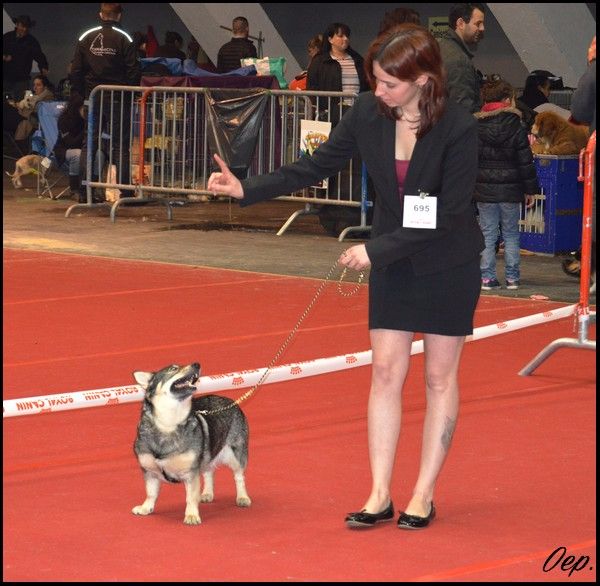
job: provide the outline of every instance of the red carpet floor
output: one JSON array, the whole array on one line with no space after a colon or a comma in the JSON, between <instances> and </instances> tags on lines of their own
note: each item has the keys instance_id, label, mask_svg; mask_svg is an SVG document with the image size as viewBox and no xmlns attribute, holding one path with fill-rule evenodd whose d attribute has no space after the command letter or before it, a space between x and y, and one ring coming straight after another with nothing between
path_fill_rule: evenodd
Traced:
<instances>
[{"instance_id":1,"label":"red carpet floor","mask_svg":"<svg viewBox=\"0 0 600 586\"><path fill-rule=\"evenodd\" d=\"M595 351L560 349L527 378L517 374L546 344L560 337L577 337L569 318L466 344L461 371L461 412L453 446L436 493L437 520L426 531L402 532L392 523L363 532L345 529L343 516L363 504L370 486L366 436L366 406L371 368L366 367L260 387L242 406L249 420L251 440L247 487L254 504L248 509L236 508L234 484L228 469L218 470L214 503L200 505L201 526L184 526L185 491L182 485L164 485L153 516L137 517L129 511L145 499L142 477L132 449L140 407L138 403L4 419L3 432L4 581L372 581L596 581L595 429L596 387ZM200 361L205 376L267 366L313 296L320 282L308 279L84 256L8 250L4 251L4 399L134 384L132 371L157 369L167 364ZM366 288L352 298L339 297L335 286L328 286L280 363L308 360L368 350ZM416 355L405 391L403 426L393 484L394 504L399 510L407 503L417 472L424 403L422 355ZM476 315L476 327L533 314L562 304L482 296ZM243 391L223 393L235 398Z\"/></svg>"}]
</instances>

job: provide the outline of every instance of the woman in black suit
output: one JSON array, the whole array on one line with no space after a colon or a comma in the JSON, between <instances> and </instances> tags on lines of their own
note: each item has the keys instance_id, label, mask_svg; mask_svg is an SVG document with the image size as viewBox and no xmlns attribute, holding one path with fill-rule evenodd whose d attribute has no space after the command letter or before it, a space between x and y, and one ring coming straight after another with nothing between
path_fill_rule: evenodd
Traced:
<instances>
[{"instance_id":1,"label":"woman in black suit","mask_svg":"<svg viewBox=\"0 0 600 586\"><path fill-rule=\"evenodd\" d=\"M222 171L211 175L207 189L240 199L243 206L298 190L340 170L350 157L361 154L377 191L371 240L348 248L339 258L339 264L358 270L370 268L369 323L373 362L368 411L368 435L372 488L363 508L345 517L348 527L369 527L395 517L390 488L401 420L401 393L409 366L411 347L415 332L424 333L426 405L419 475L410 500L398 520L399 528L425 528L435 516L434 487L449 449L457 419L459 396L457 377L465 336L472 333L474 312L480 293L479 255L485 244L473 212L472 198L477 172L477 124L468 110L446 99L444 77L438 44L428 30L413 24L402 24L380 35L371 45L364 65L374 91L361 94L325 142L311 157L305 157L270 174L237 181L221 159L214 155Z\"/></svg>"}]
</instances>

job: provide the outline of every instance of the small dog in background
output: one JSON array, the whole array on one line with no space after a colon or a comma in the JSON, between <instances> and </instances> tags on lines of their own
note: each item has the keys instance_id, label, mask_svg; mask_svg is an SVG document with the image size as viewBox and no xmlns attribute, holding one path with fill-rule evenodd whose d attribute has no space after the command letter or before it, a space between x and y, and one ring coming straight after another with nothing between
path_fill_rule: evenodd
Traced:
<instances>
[{"instance_id":1,"label":"small dog in background","mask_svg":"<svg viewBox=\"0 0 600 586\"><path fill-rule=\"evenodd\" d=\"M536 154L569 155L578 155L583 148L585 148L589 139L589 127L572 124L554 112L547 111L537 114L531 132L537 139L532 146L532 151Z\"/></svg>"},{"instance_id":2,"label":"small dog in background","mask_svg":"<svg viewBox=\"0 0 600 586\"><path fill-rule=\"evenodd\" d=\"M16 162L14 174L6 173L11 179L14 187L18 189L23 188L22 177L31 173L34 174L39 174L43 185L47 185L45 174L50 165L44 165L43 162L46 158L36 154L29 154L19 158Z\"/></svg>"},{"instance_id":3,"label":"small dog in background","mask_svg":"<svg viewBox=\"0 0 600 586\"><path fill-rule=\"evenodd\" d=\"M244 474L248 458L248 427L246 418L241 409L231 399L214 395L206 395L194 398L195 385L200 376L200 364L194 363L187 366L170 365L157 372L134 372L134 377L138 384L145 389L145 394L134 449L143 473L146 490L146 499L142 504L133 508L132 513L139 515L147 515L153 512L159 493L161 482L183 482L186 490L185 524L194 525L201 524L198 503L212 502L214 495L213 473L216 467L223 464L232 469L236 487L236 504L241 507L250 507L251 501L246 491ZM200 473L203 478L202 492L200 485ZM200 414L201 410L218 412Z\"/></svg>"}]
</instances>

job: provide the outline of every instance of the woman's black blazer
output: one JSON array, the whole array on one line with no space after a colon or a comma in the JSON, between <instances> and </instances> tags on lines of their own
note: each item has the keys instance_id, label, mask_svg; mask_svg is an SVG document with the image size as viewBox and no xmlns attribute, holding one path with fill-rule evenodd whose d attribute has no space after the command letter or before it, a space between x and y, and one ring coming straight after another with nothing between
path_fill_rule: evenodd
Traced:
<instances>
[{"instance_id":1,"label":"woman's black blazer","mask_svg":"<svg viewBox=\"0 0 600 586\"><path fill-rule=\"evenodd\" d=\"M395 165L395 122L380 114L374 93L366 92L358 96L354 104L331 133L329 140L321 145L310 157L306 156L269 174L243 180L244 198L239 202L242 206L296 191L333 175L345 166L350 158L359 153L365 163L376 192L371 239L365 244L373 269L380 269L408 256L416 274L430 274L463 264L478 256L485 244L474 212L472 200L477 171L477 121L467 110L451 101L447 102L445 113L432 129L416 143L405 180L404 191L405 195L418 195L422 192L437 197L437 225L435 229L402 228L402 203L399 196Z\"/></svg>"}]
</instances>

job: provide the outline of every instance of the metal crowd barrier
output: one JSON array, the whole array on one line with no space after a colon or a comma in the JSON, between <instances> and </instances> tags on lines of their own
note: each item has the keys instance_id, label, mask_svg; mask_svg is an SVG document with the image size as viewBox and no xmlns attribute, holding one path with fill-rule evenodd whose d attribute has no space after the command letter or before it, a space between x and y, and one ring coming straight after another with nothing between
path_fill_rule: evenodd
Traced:
<instances>
[{"instance_id":1,"label":"metal crowd barrier","mask_svg":"<svg viewBox=\"0 0 600 586\"><path fill-rule=\"evenodd\" d=\"M288 90L191 88L110 86L104 85L95 88L89 96L86 171L87 202L69 207L66 217L75 209L109 207L111 220L115 221L118 208L123 205L157 202L166 206L168 220L172 219L172 206L198 202L209 203L213 195L205 189L211 172L217 169L211 157L214 152L215 117L210 121L210 109L216 100L215 95L224 92L233 100L251 95L267 95L267 101L258 132L255 147L245 172L247 177L267 173L299 158L303 147L302 121L323 121L335 124L356 94L340 92L301 92ZM281 236L299 215L318 213L322 206L345 206L360 209L360 223L346 228L338 237L341 241L350 231L368 231L367 212L372 203L368 198L365 168L356 159L349 162L347 167L328 181L326 187L315 186L282 196L278 199L298 202L305 206L292 214L278 232ZM235 128L235 120L220 123L228 127L218 129L231 134L243 129L241 123ZM96 204L97 195L106 196L106 200ZM129 197L119 197L125 191Z\"/></svg>"}]
</instances>

